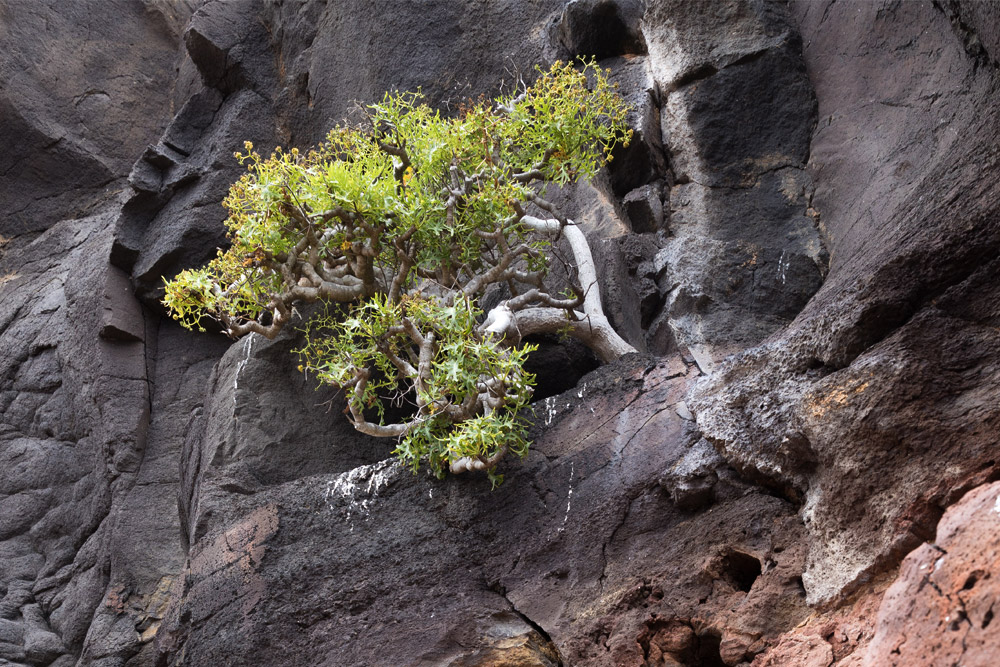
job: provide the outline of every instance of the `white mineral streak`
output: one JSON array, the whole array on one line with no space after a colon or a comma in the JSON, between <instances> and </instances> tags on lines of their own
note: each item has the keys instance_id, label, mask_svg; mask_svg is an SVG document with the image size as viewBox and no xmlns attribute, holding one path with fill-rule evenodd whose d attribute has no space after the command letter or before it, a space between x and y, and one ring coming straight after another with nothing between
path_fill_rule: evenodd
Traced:
<instances>
[{"instance_id":1,"label":"white mineral streak","mask_svg":"<svg viewBox=\"0 0 1000 667\"><path fill-rule=\"evenodd\" d=\"M234 379L233 395L234 409L234 417L236 417L236 413L238 389L240 375L249 360L252 350L254 334L250 334L244 338L243 343L244 357L238 365L236 371Z\"/></svg>"},{"instance_id":2,"label":"white mineral streak","mask_svg":"<svg viewBox=\"0 0 1000 667\"><path fill-rule=\"evenodd\" d=\"M999 514L1000 514L1000 495L998 495L998 496L995 503L993 511Z\"/></svg>"},{"instance_id":3,"label":"white mineral streak","mask_svg":"<svg viewBox=\"0 0 1000 667\"><path fill-rule=\"evenodd\" d=\"M556 413L554 397L547 397L544 403L546 416L545 421L545 425L548 426L550 425Z\"/></svg>"},{"instance_id":4,"label":"white mineral streak","mask_svg":"<svg viewBox=\"0 0 1000 667\"><path fill-rule=\"evenodd\" d=\"M349 522L354 515L360 515L367 520L370 516L371 509L380 492L396 480L403 470L402 466L395 458L384 460L374 464L363 465L338 475L327 482L323 498L331 511L340 508ZM351 532L355 526L351 521Z\"/></svg>"},{"instance_id":5,"label":"white mineral streak","mask_svg":"<svg viewBox=\"0 0 1000 667\"><path fill-rule=\"evenodd\" d=\"M571 507L571 502L573 491L573 483L575 468L575 462L571 461L567 498L567 505L563 521L557 532L561 534L566 528Z\"/></svg>"},{"instance_id":6,"label":"white mineral streak","mask_svg":"<svg viewBox=\"0 0 1000 667\"><path fill-rule=\"evenodd\" d=\"M785 257L785 251L783 250L779 259L778 265L779 269L780 276L780 280L783 286L786 282L786 276L787 270L790 266L790 258L786 260Z\"/></svg>"}]
</instances>

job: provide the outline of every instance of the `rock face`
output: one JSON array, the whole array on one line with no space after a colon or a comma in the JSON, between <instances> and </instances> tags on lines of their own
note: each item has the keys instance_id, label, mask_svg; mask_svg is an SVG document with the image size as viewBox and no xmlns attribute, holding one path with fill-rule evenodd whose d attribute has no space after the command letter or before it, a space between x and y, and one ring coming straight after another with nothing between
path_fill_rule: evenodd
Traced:
<instances>
[{"instance_id":1,"label":"rock face","mask_svg":"<svg viewBox=\"0 0 1000 667\"><path fill-rule=\"evenodd\" d=\"M643 21L649 36L650 66L660 91L662 132L676 184L668 192L670 239L654 260L666 298L659 326L669 326L679 346L688 349L706 373L726 356L766 337L793 318L821 284L828 258L809 207L813 184L805 168L816 118L816 100L801 54L801 42L788 14L772 3L699 3L692 9L682 2L651 2Z\"/></svg>"},{"instance_id":2,"label":"rock face","mask_svg":"<svg viewBox=\"0 0 1000 667\"><path fill-rule=\"evenodd\" d=\"M1000 379L991 361L997 341L992 328L998 313L994 287L1000 231L995 224L1000 195L996 180L982 176L1000 157L994 108L974 112L969 99L984 99L996 92L996 69L967 54L945 14L932 6L904 3L888 14L869 7L844 18L844 27L811 3L799 8L805 39L817 41L816 55L805 57L817 83L821 122L813 141L811 164L818 183L814 199L831 242L831 269L825 284L792 325L760 347L737 356L702 385L693 404L704 432L738 468L805 502L801 513L812 536L809 563L803 578L812 603L828 602L847 592L931 536L942 511L964 491L996 474L995 429L1000 415L996 403L973 398L996 394ZM905 67L936 77L934 100L920 100L927 92L899 81ZM857 55L866 66L844 68L842 54ZM852 34L857 43L832 40L833 32ZM874 42L899 45L889 52L868 48ZM932 68L925 65L928 49L938 55ZM861 25L871 26L872 33L851 32ZM843 89L859 90L858 97L843 96ZM902 20L920 33L900 30ZM877 157L892 155L891 167Z\"/></svg>"},{"instance_id":3,"label":"rock face","mask_svg":"<svg viewBox=\"0 0 1000 667\"><path fill-rule=\"evenodd\" d=\"M978 487L946 511L938 525L935 543L926 543L911 553L903 562L898 580L887 590L879 614L876 632L869 649L868 658L872 664L897 665L915 664L929 654L942 663L978 665L991 664L1000 649L1000 636L988 630L994 618L998 595L995 573L1000 555L997 526L1000 516L1000 482Z\"/></svg>"},{"instance_id":4,"label":"rock face","mask_svg":"<svg viewBox=\"0 0 1000 667\"><path fill-rule=\"evenodd\" d=\"M0 48L4 54L0 68L0 140L5 148L0 164L0 199L5 203L0 218L0 233L8 237L43 231L64 217L79 217L103 198L148 143L153 142L175 110L174 83L184 83L175 70L181 63L177 43L191 12L186 3L155 0L64 3L54 0L31 2L5 2L2 9L3 30L0 34ZM108 17L114 17L114 30L108 24Z\"/></svg>"},{"instance_id":5,"label":"rock face","mask_svg":"<svg viewBox=\"0 0 1000 667\"><path fill-rule=\"evenodd\" d=\"M631 0L398 3L238 0L61 3L0 1L0 134L8 148L0 163L0 462L0 665L404 664L491 665L879 665L992 664L994 637L999 403L1000 143L1000 5L969 1L883 3ZM599 58L630 102L636 139L597 180L554 195L592 238L610 320L642 353L595 370L584 354L550 340L536 364L552 375L535 406L532 449L525 461L505 463L506 482L494 492L478 477L433 478L401 469L390 457L393 444L359 436L341 414L336 391L316 388L293 369L294 330L272 341L189 334L161 316L162 279L209 258L224 241L220 200L240 170L230 155L248 139L260 147L313 144L358 101L417 86L445 114L463 97L492 94L552 60L580 56Z\"/></svg>"}]
</instances>

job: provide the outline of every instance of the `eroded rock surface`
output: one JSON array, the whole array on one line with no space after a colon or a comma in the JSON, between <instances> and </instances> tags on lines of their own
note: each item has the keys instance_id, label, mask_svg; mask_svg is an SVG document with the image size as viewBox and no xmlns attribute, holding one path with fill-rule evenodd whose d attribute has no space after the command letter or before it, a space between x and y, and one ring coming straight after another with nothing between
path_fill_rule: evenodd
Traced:
<instances>
[{"instance_id":1,"label":"eroded rock surface","mask_svg":"<svg viewBox=\"0 0 1000 667\"><path fill-rule=\"evenodd\" d=\"M172 91L181 57L176 45L192 10L187 3L154 0L63 3L58 0L12 1L0 8L0 49L5 54L0 66L0 142L5 147L0 160L0 201L5 202L0 217L0 234L8 237L42 231L65 217L80 217L105 196L112 184L123 175L148 143L154 141L175 109Z\"/></svg>"},{"instance_id":2,"label":"eroded rock surface","mask_svg":"<svg viewBox=\"0 0 1000 667\"><path fill-rule=\"evenodd\" d=\"M813 184L805 168L816 118L816 100L801 54L801 43L790 16L776 3L736 2L705 3L651 2L644 18L652 73L658 84L663 143L670 156L674 185L665 193L671 237L654 260L666 301L657 326L668 327L679 345L689 351L707 373L722 359L761 340L790 322L823 281L828 257L810 206Z\"/></svg>"},{"instance_id":3,"label":"eroded rock surface","mask_svg":"<svg viewBox=\"0 0 1000 667\"><path fill-rule=\"evenodd\" d=\"M930 654L941 664L987 665L994 661L1000 649L1000 638L990 627L1000 606L997 576L1000 545L997 528L1000 517L1000 482L976 488L947 511L938 525L935 541L921 546L904 559L898 580L886 591L878 617L877 629L868 651L867 663L881 665L915 665Z\"/></svg>"},{"instance_id":4,"label":"eroded rock surface","mask_svg":"<svg viewBox=\"0 0 1000 667\"><path fill-rule=\"evenodd\" d=\"M80 4L11 2L1 6L4 61L0 69L0 103L5 150L0 160L0 189L5 206L0 223L0 455L0 660L6 664L73 665L85 649L124 662L140 647L134 620L112 641L94 615L112 603L111 578L125 579L141 609L161 578L176 571L183 560L176 503L177 447L193 405L201 400L204 378L198 379L198 362L217 354L211 343L186 345L178 327L149 318L134 297L128 276L107 265L112 229L130 165L143 147L160 133L174 112L174 90L183 85L179 39L191 11L184 3L100 3ZM158 349L172 359L152 373Z\"/></svg>"},{"instance_id":5,"label":"eroded rock surface","mask_svg":"<svg viewBox=\"0 0 1000 667\"><path fill-rule=\"evenodd\" d=\"M979 399L1000 391L995 364L997 297L994 290L1000 235L996 222L1000 196L997 179L983 176L1000 158L994 105L975 112L970 99L988 99L997 91L997 71L969 56L944 13L932 5L900 2L891 12L859 4L852 13L807 2L798 8L805 41L814 40L815 50L805 49L806 61L817 84L820 120L810 164L818 182L813 204L821 211L831 250L831 268L825 284L792 325L762 346L738 355L704 383L692 404L704 433L738 469L804 501L802 516L811 534L809 564L803 578L812 603L828 602L850 592L931 536L942 511L964 491L996 474L997 402ZM936 78L933 95L915 83L903 83L907 71L922 82L928 71ZM830 35L843 31L856 41L841 42ZM844 66L846 53L864 66ZM899 46L888 50L872 48L875 43ZM871 28L863 34L853 31L862 24Z\"/></svg>"},{"instance_id":6,"label":"eroded rock surface","mask_svg":"<svg viewBox=\"0 0 1000 667\"><path fill-rule=\"evenodd\" d=\"M737 665L991 664L997 479L1000 166L997 96L1000 10L991 2L693 2L613 0L385 3L237 0L82 4L69 12L58 3L1 1L0 132L9 149L0 162L0 463L0 663L18 665L328 664ZM581 352L549 340L539 368L577 365L540 389L528 459L505 463L506 483L494 492L478 477L438 479L401 469L389 456L393 444L360 436L348 426L335 390L318 390L293 368L294 330L273 341L188 333L160 316L162 278L208 259L224 241L220 199L241 170L231 156L244 142L309 146L362 102L417 86L446 114L465 96L494 93L552 60L583 55L599 58L630 103L635 140L595 182L552 194L593 238L609 318L642 353L596 370Z\"/></svg>"},{"instance_id":7,"label":"eroded rock surface","mask_svg":"<svg viewBox=\"0 0 1000 667\"><path fill-rule=\"evenodd\" d=\"M797 579L804 553L798 543L801 527L789 502L759 492L736 480L718 483L715 508L699 515L676 507L658 477L698 445L689 421L678 414L679 403L697 369L679 362L635 358L596 371L575 390L539 403L535 445L525 462L507 467L505 483L492 494L475 493L482 480L455 477L442 481L406 471L390 459L339 473L312 475L264 490L213 501L219 515L194 549L188 575L159 639L169 655L206 665L225 654L236 660L292 663L320 654L320 664L366 663L375 644L384 664L491 664L487 656L508 655L496 645L497 638L518 638L517 651L536 634L544 639L528 664L641 664L648 652L718 656L720 640L731 654L742 656L756 643L808 614ZM657 633L671 623L689 628L685 640L667 644ZM684 530L686 540L664 544L663 533ZM220 564L207 568L198 563L209 556ZM238 628L239 642L221 639ZM323 572L321 580L299 575Z\"/></svg>"}]
</instances>

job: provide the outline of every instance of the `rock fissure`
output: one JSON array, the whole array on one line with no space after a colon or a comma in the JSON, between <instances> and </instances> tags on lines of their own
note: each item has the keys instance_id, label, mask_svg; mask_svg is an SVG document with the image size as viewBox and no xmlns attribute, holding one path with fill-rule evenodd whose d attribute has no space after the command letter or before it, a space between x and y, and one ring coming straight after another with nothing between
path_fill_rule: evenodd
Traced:
<instances>
[{"instance_id":1,"label":"rock fissure","mask_svg":"<svg viewBox=\"0 0 1000 667\"><path fill-rule=\"evenodd\" d=\"M621 513L607 538L602 542L601 557L601 567L600 574L598 578L598 588L599 594L603 595L607 573L608 562L607 553L608 547L614 544L617 538L619 531L628 524L629 516L632 510L633 505L637 499L647 494L656 487L650 486L635 491L627 496L622 509Z\"/></svg>"},{"instance_id":2,"label":"rock fissure","mask_svg":"<svg viewBox=\"0 0 1000 667\"><path fill-rule=\"evenodd\" d=\"M506 591L502 589L500 594L510 606L511 610L524 622L540 635L543 641L549 646L556 656L556 661L554 667L562 667L564 663L556 645L547 631L518 608L509 597Z\"/></svg>"}]
</instances>

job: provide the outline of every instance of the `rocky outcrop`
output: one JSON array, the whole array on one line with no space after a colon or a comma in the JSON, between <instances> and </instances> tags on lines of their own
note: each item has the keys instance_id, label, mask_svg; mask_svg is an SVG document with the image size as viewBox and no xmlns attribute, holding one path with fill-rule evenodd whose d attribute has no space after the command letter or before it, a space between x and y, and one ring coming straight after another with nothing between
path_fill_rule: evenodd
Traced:
<instances>
[{"instance_id":1,"label":"rocky outcrop","mask_svg":"<svg viewBox=\"0 0 1000 667\"><path fill-rule=\"evenodd\" d=\"M57 0L3 3L4 30L0 36L0 49L5 54L0 69L0 140L5 149L0 161L0 201L5 202L0 218L0 236L36 234L66 217L81 217L107 195L148 143L154 141L175 109L176 99L172 93L176 81L183 88L184 76L176 71L182 59L176 44L192 11L185 2L109 0L96 9L80 4L65 5ZM114 17L114 29L109 24L109 17Z\"/></svg>"},{"instance_id":2,"label":"rocky outcrop","mask_svg":"<svg viewBox=\"0 0 1000 667\"><path fill-rule=\"evenodd\" d=\"M293 664L320 655L322 664L369 664L374 645L382 664L486 664L527 651L524 664L621 664L641 662L647 653L686 655L744 655L754 643L808 614L797 578L804 552L797 544L801 527L789 502L756 491L728 473L719 459L708 463L718 482L709 486L713 515L687 529L697 515L674 505L669 491L679 480L659 480L661 473L702 448L680 404L696 366L638 358L589 375L577 389L539 403L533 451L523 463L509 467L503 487L488 495L474 492L482 481L458 476L441 481L411 473L389 459L343 471L311 475L251 492L203 480L201 508L212 510L206 534L198 536L184 580L157 640L170 657L207 665L226 655L236 661ZM660 538L672 528L686 531L687 540L665 545ZM669 626L686 628L683 638L668 642L660 630ZM216 404L226 409L232 398L220 391ZM211 481L216 474L203 468L200 478ZM764 619L760 609L783 609ZM239 367L235 355L224 365Z\"/></svg>"},{"instance_id":3,"label":"rocky outcrop","mask_svg":"<svg viewBox=\"0 0 1000 667\"><path fill-rule=\"evenodd\" d=\"M177 438L187 424L190 399L202 400L197 362L215 354L211 344L185 345L178 327L149 318L134 297L128 276L107 265L114 219L131 162L156 137L174 112L174 87L184 87L178 40L191 12L183 3L105 3L95 6L16 2L3 4L3 60L0 104L5 150L0 160L4 209L0 219L0 501L0 659L6 664L73 665L87 644L124 661L139 645L136 630L110 648L94 617L110 599L109 574L127 571L135 605L154 592L156 580L179 569L183 557L170 481L176 482ZM157 349L176 360L153 372Z\"/></svg>"},{"instance_id":4,"label":"rocky outcrop","mask_svg":"<svg viewBox=\"0 0 1000 667\"><path fill-rule=\"evenodd\" d=\"M996 403L973 398L997 393L999 379L992 364L997 297L993 289L1000 232L995 223L1000 197L996 179L982 176L997 164L1000 147L993 105L981 111L970 101L995 95L998 73L968 55L943 12L930 5L903 2L891 13L870 6L848 16L807 2L799 10L805 40L815 40L815 51L805 57L817 85L820 119L810 164L818 182L813 202L822 215L831 250L831 268L825 284L792 325L760 347L737 356L703 384L692 403L704 433L737 468L804 502L802 515L811 534L809 563L803 578L812 603L828 602L848 593L931 536L942 511L964 491L996 474ZM930 50L937 54L929 90L900 80L908 65L923 82L927 68L916 59ZM855 35L856 43L834 40L832 33ZM899 48L871 49L880 40ZM861 25L872 26L865 34L852 31ZM864 65L844 67L845 57Z\"/></svg>"},{"instance_id":5,"label":"rocky outcrop","mask_svg":"<svg viewBox=\"0 0 1000 667\"><path fill-rule=\"evenodd\" d=\"M946 512L938 525L935 542L922 545L904 560L897 580L886 592L878 617L876 632L868 651L868 663L883 665L914 665L930 654L939 663L986 665L994 661L1000 646L1000 637L988 630L996 613L998 593L995 574L1000 550L996 523L1000 520L1000 482L978 487Z\"/></svg>"},{"instance_id":6,"label":"rocky outcrop","mask_svg":"<svg viewBox=\"0 0 1000 667\"><path fill-rule=\"evenodd\" d=\"M51 2L1 2L0 133L8 146L0 168L0 416L0 663L27 665L317 664L742 665L988 664L995 595L991 582L996 486L998 268L998 9L994 3L960 1L887 3L629 0L383 3L249 0L147 1L68 10ZM538 391L529 457L505 465L506 482L492 493L482 479L417 475L392 462L392 444L357 435L340 412L340 397L294 371L295 331L270 341L188 333L160 316L161 279L211 257L224 241L220 200L241 169L230 156L243 144L309 146L360 102L375 100L387 90L420 88L446 114L460 99L511 87L537 64L578 55L599 58L630 102L636 139L594 183L551 194L593 239L609 319L641 353L594 371L592 358L553 339L532 363L553 377Z\"/></svg>"},{"instance_id":7,"label":"rocky outcrop","mask_svg":"<svg viewBox=\"0 0 1000 667\"><path fill-rule=\"evenodd\" d=\"M805 167L816 117L816 100L801 55L801 43L790 16L774 3L711 3L653 2L644 17L652 71L658 85L664 145L669 152L674 182L668 196L670 239L654 260L665 302L657 327L669 327L680 348L687 348L705 372L710 372L721 359L760 341L791 321L821 284L828 259L810 204L813 186Z\"/></svg>"}]
</instances>

